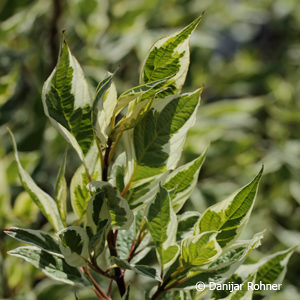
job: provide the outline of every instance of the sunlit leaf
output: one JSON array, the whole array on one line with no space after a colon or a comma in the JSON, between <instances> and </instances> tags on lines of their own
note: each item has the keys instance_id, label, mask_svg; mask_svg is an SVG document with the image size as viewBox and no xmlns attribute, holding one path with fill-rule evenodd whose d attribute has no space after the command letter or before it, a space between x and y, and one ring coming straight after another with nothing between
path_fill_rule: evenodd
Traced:
<instances>
[{"instance_id":1,"label":"sunlit leaf","mask_svg":"<svg viewBox=\"0 0 300 300\"><path fill-rule=\"evenodd\" d=\"M234 241L239 235L243 227L247 222L251 213L256 195L258 186L263 171L263 167L256 177L251 182L236 193L221 202L210 207L203 213L195 227L195 235L203 232L215 230L220 232L217 237L218 243L223 247Z\"/></svg>"},{"instance_id":2,"label":"sunlit leaf","mask_svg":"<svg viewBox=\"0 0 300 300\"><path fill-rule=\"evenodd\" d=\"M63 228L63 224L59 213L58 208L54 199L38 187L30 176L23 168L20 163L19 157L18 155L16 143L12 133L9 130L14 149L15 157L18 167L19 176L23 186L28 193L44 215L48 220L55 230L57 231Z\"/></svg>"},{"instance_id":3,"label":"sunlit leaf","mask_svg":"<svg viewBox=\"0 0 300 300\"><path fill-rule=\"evenodd\" d=\"M63 258L56 256L50 254L36 247L27 246L29 247L20 247L13 250L9 251L9 254L18 257L22 258L33 265L38 268L48 276L56 280L72 285L89 285L84 279L78 269L75 268L67 264Z\"/></svg>"}]
</instances>

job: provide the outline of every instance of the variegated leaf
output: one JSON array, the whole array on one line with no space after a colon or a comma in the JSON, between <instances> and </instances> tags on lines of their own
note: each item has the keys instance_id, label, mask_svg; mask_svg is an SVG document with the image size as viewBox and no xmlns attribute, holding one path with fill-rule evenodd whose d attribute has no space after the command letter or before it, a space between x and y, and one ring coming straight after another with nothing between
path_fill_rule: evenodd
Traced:
<instances>
[{"instance_id":1,"label":"variegated leaf","mask_svg":"<svg viewBox=\"0 0 300 300\"><path fill-rule=\"evenodd\" d=\"M181 256L184 263L189 266L199 266L207 264L213 261L218 258L222 252L222 250L216 239L218 232L212 232L205 232L198 235L186 238L182 241L181 248Z\"/></svg>"},{"instance_id":2,"label":"variegated leaf","mask_svg":"<svg viewBox=\"0 0 300 300\"><path fill-rule=\"evenodd\" d=\"M22 242L36 246L47 252L51 254L57 255L61 255L61 252L59 248L58 241L53 237L49 234L43 231L37 230L26 229L14 227L10 227L10 228L3 230L6 234Z\"/></svg>"},{"instance_id":3,"label":"variegated leaf","mask_svg":"<svg viewBox=\"0 0 300 300\"><path fill-rule=\"evenodd\" d=\"M139 274L144 276L149 277L158 281L161 281L161 279L157 270L153 268L146 265L136 265L130 264L125 260L120 259L116 257L113 257L112 260L113 264L114 263L121 268L131 270Z\"/></svg>"},{"instance_id":4,"label":"variegated leaf","mask_svg":"<svg viewBox=\"0 0 300 300\"><path fill-rule=\"evenodd\" d=\"M177 252L175 244L176 238L177 225L177 221L176 216L172 208L170 198L168 193L166 189L161 187L157 194L153 202L149 206L146 214L147 218L148 227L153 240L156 246L157 253L158 258L162 265L171 261L170 257L165 257L166 251L170 246L173 246L172 253L176 254Z\"/></svg>"},{"instance_id":5,"label":"variegated leaf","mask_svg":"<svg viewBox=\"0 0 300 300\"><path fill-rule=\"evenodd\" d=\"M238 241L228 247L226 251L221 254L215 261L209 264L196 268L188 269L185 276L186 280L179 285L178 288L183 288L194 289L197 282L201 281L206 284L213 283L220 283L227 279L231 277L234 272L238 269L245 260L248 255L255 249L260 246L263 233L257 233L251 240L247 241Z\"/></svg>"},{"instance_id":6,"label":"variegated leaf","mask_svg":"<svg viewBox=\"0 0 300 300\"><path fill-rule=\"evenodd\" d=\"M256 274L256 278L255 283L272 284L280 284L285 276L287 269L287 265L289 260L291 256L294 252L297 246L285 250L279 251L271 255L267 256L263 258L258 262L254 264L243 265L237 270L235 274L244 279L251 275ZM266 294L269 291L258 291L258 293Z\"/></svg>"},{"instance_id":7,"label":"variegated leaf","mask_svg":"<svg viewBox=\"0 0 300 300\"><path fill-rule=\"evenodd\" d=\"M10 251L7 253L13 256L19 257L25 260L30 263L35 267L39 269L49 277L64 283L71 285L88 285L88 283L82 276L78 269L71 266L67 264L64 258L53 255L36 247L30 246L25 247L20 247Z\"/></svg>"},{"instance_id":8,"label":"variegated leaf","mask_svg":"<svg viewBox=\"0 0 300 300\"><path fill-rule=\"evenodd\" d=\"M92 195L88 203L87 208L86 218L85 225L86 230L89 234L90 235L95 235L98 231L102 229L100 225L104 224L103 222L107 223L111 223L111 219L107 203L106 205L105 197L105 193L102 191L98 191Z\"/></svg>"},{"instance_id":9,"label":"variegated leaf","mask_svg":"<svg viewBox=\"0 0 300 300\"><path fill-rule=\"evenodd\" d=\"M126 154L124 151L116 156L116 158L112 164L110 180L109 181L112 185L113 186L117 187L119 191L122 191L124 188L125 187L124 182L125 172L127 160L126 162Z\"/></svg>"},{"instance_id":10,"label":"variegated leaf","mask_svg":"<svg viewBox=\"0 0 300 300\"><path fill-rule=\"evenodd\" d=\"M220 231L217 237L217 240L221 247L224 247L231 243L236 239L237 239L243 227L247 222L250 216L254 203L258 186L263 171L263 167L256 177L252 181L237 192L221 202L210 207L203 213L195 227L195 234L197 234L208 231Z\"/></svg>"},{"instance_id":11,"label":"variegated leaf","mask_svg":"<svg viewBox=\"0 0 300 300\"><path fill-rule=\"evenodd\" d=\"M67 197L67 185L65 177L65 173L66 163L67 153L65 153L63 160L63 161L59 170L57 177L55 189L55 199L57 204L61 219L64 225L65 227L66 225L66 221L67 209L66 205Z\"/></svg>"},{"instance_id":12,"label":"variegated leaf","mask_svg":"<svg viewBox=\"0 0 300 300\"><path fill-rule=\"evenodd\" d=\"M112 81L112 74L107 78L111 78L110 81L104 80L108 83L101 85L101 89L105 90L102 97L100 97L99 92L98 95L100 98L97 105L93 105L96 107L96 111L95 130L97 136L102 144L106 146L107 138L108 140L107 132L110 128L110 123L115 121L113 119L116 114L114 113L117 103L118 103L117 98L117 91L115 85Z\"/></svg>"},{"instance_id":13,"label":"variegated leaf","mask_svg":"<svg viewBox=\"0 0 300 300\"><path fill-rule=\"evenodd\" d=\"M84 215L86 211L88 200L90 196L89 192L86 186L89 182L89 180L87 174L86 174L84 166L82 165L77 169L72 178L70 186L70 194L71 202L73 210L79 219L81 219Z\"/></svg>"},{"instance_id":14,"label":"variegated leaf","mask_svg":"<svg viewBox=\"0 0 300 300\"><path fill-rule=\"evenodd\" d=\"M90 193L86 185L92 180L101 180L101 175L100 162L98 158L98 154L97 147L93 146L90 151L86 158L86 166L82 165L77 169L73 176L71 180L70 187L70 194L71 202L73 210L79 219L83 218L86 212L87 204L90 198ZM90 179L87 173L86 167L87 167L89 173L91 177Z\"/></svg>"},{"instance_id":15,"label":"variegated leaf","mask_svg":"<svg viewBox=\"0 0 300 300\"><path fill-rule=\"evenodd\" d=\"M170 191L171 200L173 208L176 213L180 210L186 201L190 196L193 190L197 183L199 172L202 165L206 156L207 149L202 155L191 162L184 165L178 168L169 174L165 181L163 185L166 189Z\"/></svg>"},{"instance_id":16,"label":"variegated leaf","mask_svg":"<svg viewBox=\"0 0 300 300\"><path fill-rule=\"evenodd\" d=\"M59 246L62 254L63 254L65 259L68 264L75 267L84 266L87 264L89 239L87 234L85 230L81 227L77 226L70 226L57 233L60 240Z\"/></svg>"},{"instance_id":17,"label":"variegated leaf","mask_svg":"<svg viewBox=\"0 0 300 300\"><path fill-rule=\"evenodd\" d=\"M111 224L111 219L109 211L105 200L105 196L104 192L100 191L101 192L94 193L90 199L88 203L87 208L85 224L85 229L90 239L89 244L89 252L94 254L92 256L98 257L104 249L105 245L106 236Z\"/></svg>"},{"instance_id":18,"label":"variegated leaf","mask_svg":"<svg viewBox=\"0 0 300 300\"><path fill-rule=\"evenodd\" d=\"M172 77L172 84L167 90L162 93L162 97L170 94L174 94L181 90L185 80L189 65L189 41L192 33L200 22L201 17L199 17L186 27L180 31L158 40L152 47L143 64L140 80L141 83L147 83L169 77Z\"/></svg>"},{"instance_id":19,"label":"variegated leaf","mask_svg":"<svg viewBox=\"0 0 300 300\"><path fill-rule=\"evenodd\" d=\"M252 274L244 281L241 280L241 278L232 277L225 282L225 284L232 284L229 286L232 286L236 288L230 292L226 290L224 290L220 292L225 293L229 295L225 298L218 296L218 291L215 290L213 294L214 298L222 300L252 300L253 298L253 289L249 288L249 283L250 285L255 283L256 275L257 274Z\"/></svg>"},{"instance_id":20,"label":"variegated leaf","mask_svg":"<svg viewBox=\"0 0 300 300\"><path fill-rule=\"evenodd\" d=\"M180 215L177 215L178 222L177 237L176 236L177 241L179 241L187 237L192 235L193 233L194 226L199 219L200 215L200 213L195 211L188 211Z\"/></svg>"},{"instance_id":21,"label":"variegated leaf","mask_svg":"<svg viewBox=\"0 0 300 300\"><path fill-rule=\"evenodd\" d=\"M136 185L131 188L127 194L126 197L132 209L140 209L142 205L143 207L152 201L155 197L160 188L160 186L165 180L169 172L165 172L155 177L156 178L148 182Z\"/></svg>"},{"instance_id":22,"label":"variegated leaf","mask_svg":"<svg viewBox=\"0 0 300 300\"><path fill-rule=\"evenodd\" d=\"M132 101L137 99L138 100L134 102L135 105L142 101L141 96L145 95L147 92L147 95L148 99L156 95L162 88L160 87L165 85L164 84L170 78L163 78L156 81L146 83L132 88L124 92L119 96L116 108L115 109L115 113L117 114L127 105ZM135 106L130 107L132 108L129 112L130 114L134 107L135 110ZM144 107L148 104L146 103L145 102ZM127 119L130 115L127 114Z\"/></svg>"},{"instance_id":23,"label":"variegated leaf","mask_svg":"<svg viewBox=\"0 0 300 300\"><path fill-rule=\"evenodd\" d=\"M16 161L18 166L18 171L21 182L25 189L28 193L32 199L56 231L63 229L63 224L60 216L58 208L54 199L37 186L36 184L27 172L23 168L20 162L18 154L15 140L13 134L9 131L13 145L15 156Z\"/></svg>"},{"instance_id":24,"label":"variegated leaf","mask_svg":"<svg viewBox=\"0 0 300 300\"><path fill-rule=\"evenodd\" d=\"M120 96L120 103L118 111L123 107L131 100L138 97L135 101L130 103L126 117L120 121L117 127L117 131L123 131L134 127L141 116L143 115L149 110L152 98L157 97L163 98L169 95L178 93L182 88L185 80L189 65L190 58L189 41L192 33L200 22L201 16L182 30L181 31L158 40L151 48L148 55L143 64L140 80L141 85L126 92Z\"/></svg>"},{"instance_id":25,"label":"variegated leaf","mask_svg":"<svg viewBox=\"0 0 300 300\"><path fill-rule=\"evenodd\" d=\"M105 200L111 217L111 224L114 229L128 229L132 223L134 217L132 211L131 211L127 201L119 194L121 193L108 182L92 181L89 185L90 190L92 194L100 193Z\"/></svg>"},{"instance_id":26,"label":"variegated leaf","mask_svg":"<svg viewBox=\"0 0 300 300\"><path fill-rule=\"evenodd\" d=\"M133 128L150 108L152 102L156 95L169 88L169 85L171 85L170 78L163 78L163 79L152 82L147 83L133 88L127 91L120 95L118 99L118 104L116 108L115 113L117 114L129 103L125 116L120 120L116 126L114 132L114 136L125 130Z\"/></svg>"},{"instance_id":27,"label":"variegated leaf","mask_svg":"<svg viewBox=\"0 0 300 300\"><path fill-rule=\"evenodd\" d=\"M116 245L117 246L118 256L122 259L127 259L129 255L134 238L134 228L133 223L130 228L127 230L119 230L118 233Z\"/></svg>"},{"instance_id":28,"label":"variegated leaf","mask_svg":"<svg viewBox=\"0 0 300 300\"><path fill-rule=\"evenodd\" d=\"M153 177L176 167L182 151L188 129L194 124L196 117L196 112L199 105L199 101L201 89L191 93L185 94L173 99L169 99L169 101L154 101L151 110L148 111L134 129L134 131L130 130L124 138L124 143L127 155L128 166L126 179L131 176L133 184L142 183L151 180Z\"/></svg>"},{"instance_id":29,"label":"variegated leaf","mask_svg":"<svg viewBox=\"0 0 300 300\"><path fill-rule=\"evenodd\" d=\"M75 149L82 161L88 153L94 142L94 136L92 122L92 100L87 83L84 77L82 69L76 59L72 54L65 40L64 39L61 49L57 65L45 83L43 88L42 95L43 104L45 113L48 117L52 124Z\"/></svg>"},{"instance_id":30,"label":"variegated leaf","mask_svg":"<svg viewBox=\"0 0 300 300\"><path fill-rule=\"evenodd\" d=\"M180 247L178 244L174 243L169 246L165 248L162 249L161 262L164 266L164 268L167 268L172 265L177 258L180 253Z\"/></svg>"},{"instance_id":31,"label":"variegated leaf","mask_svg":"<svg viewBox=\"0 0 300 300\"><path fill-rule=\"evenodd\" d=\"M263 238L263 232L258 232L260 233L255 234L251 240L243 240L237 241L230 245L217 259L217 260L207 266L207 269L212 270L220 270L229 267L232 274L232 265L235 269L244 262L245 258L255 249L261 245L261 241Z\"/></svg>"}]
</instances>

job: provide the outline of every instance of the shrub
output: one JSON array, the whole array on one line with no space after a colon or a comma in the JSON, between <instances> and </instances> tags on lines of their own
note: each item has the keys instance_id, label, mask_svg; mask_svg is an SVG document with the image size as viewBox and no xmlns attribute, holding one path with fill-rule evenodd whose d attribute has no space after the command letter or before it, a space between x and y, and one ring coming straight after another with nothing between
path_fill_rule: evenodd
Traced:
<instances>
[{"instance_id":1,"label":"shrub","mask_svg":"<svg viewBox=\"0 0 300 300\"><path fill-rule=\"evenodd\" d=\"M288 260L295 248L275 253L253 264L242 265L248 255L260 245L263 233L258 233L249 240L237 240L251 215L263 167L252 181L226 199L208 208L201 214L195 211L181 213L183 207L195 187L207 150L196 159L177 168L188 130L194 125L202 88L190 93L180 94L189 67L189 39L199 22L199 18L182 30L157 41L150 50L142 66L139 86L132 88L118 96L113 80L115 74L110 74L99 83L92 97L81 67L71 52L65 38L63 38L57 66L44 84L42 98L45 113L52 124L75 150L81 161L81 165L74 174L69 187L72 207L75 218L67 212L68 189L65 177L66 154L58 172L55 193L52 197L39 188L20 164L15 141L11 133L21 183L52 226L54 232L18 228L14 227L4 230L8 235L30 245L11 250L10 254L24 259L43 271L49 277L71 285L91 286L99 299L110 299L113 282L117 285L120 295L129 300L130 286L125 281L125 271L130 270L149 279L144 291L146 299L186 299L193 296L233 299L240 299L264 292L247 289L248 283L269 284L282 282ZM219 291L208 288L214 283L240 284L240 289ZM151 250L155 250L156 261L146 265L140 262ZM103 286L108 287L108 292L104 292Z\"/></svg>"}]
</instances>

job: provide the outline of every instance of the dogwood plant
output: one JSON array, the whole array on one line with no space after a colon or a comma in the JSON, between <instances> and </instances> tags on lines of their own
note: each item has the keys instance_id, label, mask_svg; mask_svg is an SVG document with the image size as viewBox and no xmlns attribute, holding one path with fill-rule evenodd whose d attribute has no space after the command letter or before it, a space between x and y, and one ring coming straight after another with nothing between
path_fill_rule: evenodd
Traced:
<instances>
[{"instance_id":1,"label":"dogwood plant","mask_svg":"<svg viewBox=\"0 0 300 300\"><path fill-rule=\"evenodd\" d=\"M182 208L190 196L197 182L199 172L206 155L206 151L199 157L182 166L178 165L188 130L193 126L199 105L202 88L189 93L181 94L189 65L189 39L201 19L197 19L180 31L165 37L154 43L143 63L140 75L140 85L118 95L113 80L115 74L110 74L100 82L92 96L82 70L64 38L56 67L44 84L42 98L45 113L51 123L75 150L81 161L81 165L74 174L69 187L65 181L66 155L58 172L55 194L51 196L40 189L20 164L15 141L11 133L20 179L25 189L53 227L53 232L12 227L5 230L8 235L30 245L11 250L10 254L24 259L43 271L47 276L70 285L91 286L99 299L110 299L112 287L116 284L122 299L128 299L136 286L130 290L125 274L130 270L149 279L151 288L145 291L145 299L190 299L196 295L216 299L251 299L254 291L246 289L246 282L278 283L282 281L288 260L294 249L285 250L266 257L254 264L242 265L246 257L260 245L263 233L256 234L249 240L238 239L251 214L262 173L262 168L254 179L226 199L208 208L204 212L190 211L181 213ZM211 291L207 287L211 283L242 283L243 289L231 293ZM139 263L150 250L155 250L156 260L151 266ZM68 188L72 207L76 220L68 217L67 208ZM196 292L195 285L201 281L204 285L203 291Z\"/></svg>"}]
</instances>

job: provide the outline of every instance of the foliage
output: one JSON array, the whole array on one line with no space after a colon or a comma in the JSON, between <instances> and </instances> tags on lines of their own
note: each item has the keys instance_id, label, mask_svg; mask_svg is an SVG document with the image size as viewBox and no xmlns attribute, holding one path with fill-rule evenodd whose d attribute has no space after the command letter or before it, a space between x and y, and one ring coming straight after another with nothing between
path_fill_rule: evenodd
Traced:
<instances>
[{"instance_id":1,"label":"foliage","mask_svg":"<svg viewBox=\"0 0 300 300\"><path fill-rule=\"evenodd\" d=\"M170 293L176 293L180 299L190 296L197 282L222 282L228 280L274 283L281 282L285 274L288 260L295 247L268 256L256 263L242 265L248 255L261 244L262 234L255 234L251 240L238 239L252 212L263 169L246 185L221 202L207 208L200 216L193 212L181 214L181 210L191 194L206 154L206 150L197 158L177 168L188 130L195 124L202 88L190 93L181 93L189 65L189 38L202 18L198 18L185 28L157 41L149 51L142 66L139 85L123 93L118 97L113 82L114 74L110 74L98 84L93 96L79 64L71 52L64 36L57 65L45 83L42 92L43 110L52 124L77 153L81 163L69 186L74 217L67 215L67 185L65 179L65 157L58 172L54 196L52 197L38 186L22 166L14 138L11 133L19 175L23 186L51 225L54 232L11 227L5 230L8 235L30 245L17 248L9 252L13 256L21 257L43 271L47 276L70 285L92 286L98 299L109 299L112 282L116 283L121 296L128 298L130 290L124 276L126 269L149 278L149 288L146 292L146 298L161 299ZM142 255L152 250L157 254L152 266L144 265L140 262ZM245 297L242 293L235 295L238 299ZM275 271L269 272L270 266L276 266ZM103 286L109 286L108 292L104 292ZM101 279L99 284L96 279L99 274ZM203 291L209 297L209 289ZM216 299L223 298L213 294Z\"/></svg>"}]
</instances>

